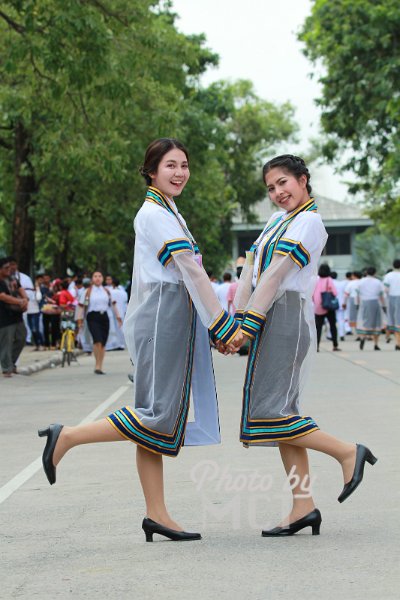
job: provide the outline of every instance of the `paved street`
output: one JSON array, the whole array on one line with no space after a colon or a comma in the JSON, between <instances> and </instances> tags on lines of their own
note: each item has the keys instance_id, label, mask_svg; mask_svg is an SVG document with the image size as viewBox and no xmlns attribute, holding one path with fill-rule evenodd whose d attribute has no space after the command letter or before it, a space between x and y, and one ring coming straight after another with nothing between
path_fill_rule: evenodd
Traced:
<instances>
[{"instance_id":1,"label":"paved street","mask_svg":"<svg viewBox=\"0 0 400 600\"><path fill-rule=\"evenodd\" d=\"M303 413L312 415L322 429L346 439L366 443L380 459L373 468L367 464L365 478L358 491L341 506L336 499L342 488L340 468L331 458L310 452L315 500L323 519L320 537L311 536L309 528L294 537L283 539L261 538L261 528L274 526L288 510L290 498L277 449L243 449L238 440L242 382L246 358L214 355L223 441L220 446L183 449L178 459L165 459L167 501L173 516L189 530L202 531L203 541L182 544L159 540L152 544L145 543L141 522L145 511L135 465L135 448L130 442L87 446L72 450L57 470L57 485L50 487L39 465L44 441L37 437L37 429L51 422L74 424L104 416L116 408L132 401L132 386L127 379L130 363L126 352L107 353L104 378L93 374L93 357L83 356L69 368L52 368L30 376L20 376L0 382L1 413L0 468L1 598L35 598L170 599L180 596L190 599L265 598L392 599L399 597L398 543L400 531L400 477L397 460L399 454L400 354L381 340L382 352L373 352L371 341L361 353L354 341L346 339L341 353L333 353L326 341L315 360L313 375L308 386Z\"/></svg>"}]
</instances>

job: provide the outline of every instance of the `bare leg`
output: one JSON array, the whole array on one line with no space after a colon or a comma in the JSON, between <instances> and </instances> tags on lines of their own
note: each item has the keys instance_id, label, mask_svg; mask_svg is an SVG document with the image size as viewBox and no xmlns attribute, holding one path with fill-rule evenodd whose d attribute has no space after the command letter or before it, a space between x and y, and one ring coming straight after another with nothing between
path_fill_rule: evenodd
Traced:
<instances>
[{"instance_id":1,"label":"bare leg","mask_svg":"<svg viewBox=\"0 0 400 600\"><path fill-rule=\"evenodd\" d=\"M100 343L96 343L94 344L93 345L93 351L95 358L95 369L100 370L102 370L103 363L105 354L105 347Z\"/></svg>"},{"instance_id":2,"label":"bare leg","mask_svg":"<svg viewBox=\"0 0 400 600\"><path fill-rule=\"evenodd\" d=\"M397 332L394 333L396 342L396 346L400 347L400 332L395 331Z\"/></svg>"},{"instance_id":3,"label":"bare leg","mask_svg":"<svg viewBox=\"0 0 400 600\"><path fill-rule=\"evenodd\" d=\"M155 521L178 531L183 529L169 517L165 504L164 496L163 467L162 456L148 451L138 446L137 451L137 467L145 498L147 511L147 516ZM126 441L106 418L96 422L74 427L68 427L64 426L57 441L53 457L53 463L56 467L67 451L79 445L92 443Z\"/></svg>"},{"instance_id":4,"label":"bare leg","mask_svg":"<svg viewBox=\"0 0 400 600\"><path fill-rule=\"evenodd\" d=\"M103 370L103 365L106 349L105 351L105 346L101 345L100 346L98 358L99 365L98 369Z\"/></svg>"},{"instance_id":5,"label":"bare leg","mask_svg":"<svg viewBox=\"0 0 400 600\"><path fill-rule=\"evenodd\" d=\"M53 456L53 463L56 467L67 451L76 446L83 444L103 442L122 441L126 441L110 423L106 418L99 421L74 427L70 427L64 426L57 441Z\"/></svg>"},{"instance_id":6,"label":"bare leg","mask_svg":"<svg viewBox=\"0 0 400 600\"><path fill-rule=\"evenodd\" d=\"M293 506L289 515L281 522L279 526L285 526L303 517L312 511L315 507L310 488L310 482L308 457L306 448L283 443L279 443L279 449L286 473L295 477L294 481L290 481L293 497Z\"/></svg>"},{"instance_id":7,"label":"bare leg","mask_svg":"<svg viewBox=\"0 0 400 600\"><path fill-rule=\"evenodd\" d=\"M343 471L344 483L348 483L351 479L354 471L356 456L356 445L351 443L344 442L322 431L318 430L304 436L291 440L287 440L287 444L319 451L329 455L336 459L341 465Z\"/></svg>"},{"instance_id":8,"label":"bare leg","mask_svg":"<svg viewBox=\"0 0 400 600\"><path fill-rule=\"evenodd\" d=\"M377 346L378 346L379 338L379 334L377 335L373 335L374 345Z\"/></svg>"},{"instance_id":9,"label":"bare leg","mask_svg":"<svg viewBox=\"0 0 400 600\"><path fill-rule=\"evenodd\" d=\"M164 493L163 468L163 459L161 455L153 453L137 445L136 461L139 475L146 503L146 511L149 518L165 526L178 531L182 531L182 529L169 515L165 504Z\"/></svg>"}]
</instances>

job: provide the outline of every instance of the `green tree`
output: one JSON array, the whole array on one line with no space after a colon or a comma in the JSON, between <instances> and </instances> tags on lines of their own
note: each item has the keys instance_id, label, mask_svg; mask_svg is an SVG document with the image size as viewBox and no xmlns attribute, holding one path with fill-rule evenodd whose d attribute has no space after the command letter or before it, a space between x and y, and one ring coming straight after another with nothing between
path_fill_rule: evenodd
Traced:
<instances>
[{"instance_id":1,"label":"green tree","mask_svg":"<svg viewBox=\"0 0 400 600\"><path fill-rule=\"evenodd\" d=\"M356 181L349 190L353 192L363 191L378 210L378 218L382 219L395 230L400 224L399 214L400 148L399 136L400 122L400 5L398 0L347 0L314 0L311 14L306 20L299 37L305 44L305 54L318 67L319 79L322 85L322 96L316 101L322 110L322 127L327 136L322 151L328 160L340 162L344 170L352 170L356 176Z\"/></svg>"},{"instance_id":2,"label":"green tree","mask_svg":"<svg viewBox=\"0 0 400 600\"><path fill-rule=\"evenodd\" d=\"M199 84L199 77L208 66L217 62L217 56L207 48L204 36L185 36L176 30L169 3L152 0L121 0L70 2L59 0L0 0L0 230L7 238L4 246L17 255L22 270L32 271L33 261L62 275L68 266L100 267L120 275L129 274L132 254L132 219L143 200L145 185L137 172L147 144L157 136L174 136L184 139L191 151L192 180L183 198L183 211L202 248L209 257L209 266L217 270L224 263L229 252L229 230L233 212L239 204L247 211L265 193L258 176L261 151L271 147L271 142L290 137L295 129L290 105L278 107L257 98L249 82L215 84L204 90Z\"/></svg>"},{"instance_id":3,"label":"green tree","mask_svg":"<svg viewBox=\"0 0 400 600\"><path fill-rule=\"evenodd\" d=\"M393 259L400 257L400 242L399 237L388 232L385 226L382 225L369 228L364 232L356 236L354 247L354 268L360 270L369 266L374 266L377 270L378 274L382 276L386 273L387 269L392 267Z\"/></svg>"}]
</instances>

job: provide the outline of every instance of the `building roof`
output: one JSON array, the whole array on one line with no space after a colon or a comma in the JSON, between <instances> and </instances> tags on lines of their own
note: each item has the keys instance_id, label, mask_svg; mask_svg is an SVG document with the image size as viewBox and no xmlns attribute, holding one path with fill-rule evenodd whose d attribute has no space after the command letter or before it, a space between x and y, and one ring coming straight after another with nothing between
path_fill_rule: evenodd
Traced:
<instances>
[{"instance_id":1,"label":"building roof","mask_svg":"<svg viewBox=\"0 0 400 600\"><path fill-rule=\"evenodd\" d=\"M368 216L364 215L362 209L357 205L351 202L341 202L315 194L318 210L322 218L325 225L330 227L367 226L373 225L373 221ZM255 216L255 223L246 223L240 209L233 219L233 230L251 230L263 228L265 224L273 213L277 211L277 207L270 201L268 196L253 206L252 211Z\"/></svg>"}]
</instances>

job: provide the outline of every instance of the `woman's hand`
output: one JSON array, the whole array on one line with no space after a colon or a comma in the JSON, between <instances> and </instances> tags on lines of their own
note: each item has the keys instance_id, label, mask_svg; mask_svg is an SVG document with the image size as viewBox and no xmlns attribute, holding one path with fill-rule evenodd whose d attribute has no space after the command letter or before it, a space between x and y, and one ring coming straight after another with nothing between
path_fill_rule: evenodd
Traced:
<instances>
[{"instance_id":1,"label":"woman's hand","mask_svg":"<svg viewBox=\"0 0 400 600\"><path fill-rule=\"evenodd\" d=\"M240 348L243 344L245 340L242 332L240 328L239 328L236 333L235 337L231 341L229 344L225 344L220 341L217 342L216 346L219 352L225 355L232 354L236 353Z\"/></svg>"},{"instance_id":2,"label":"woman's hand","mask_svg":"<svg viewBox=\"0 0 400 600\"><path fill-rule=\"evenodd\" d=\"M117 317L117 322L119 327L121 328L123 323L123 322L121 317Z\"/></svg>"}]
</instances>

